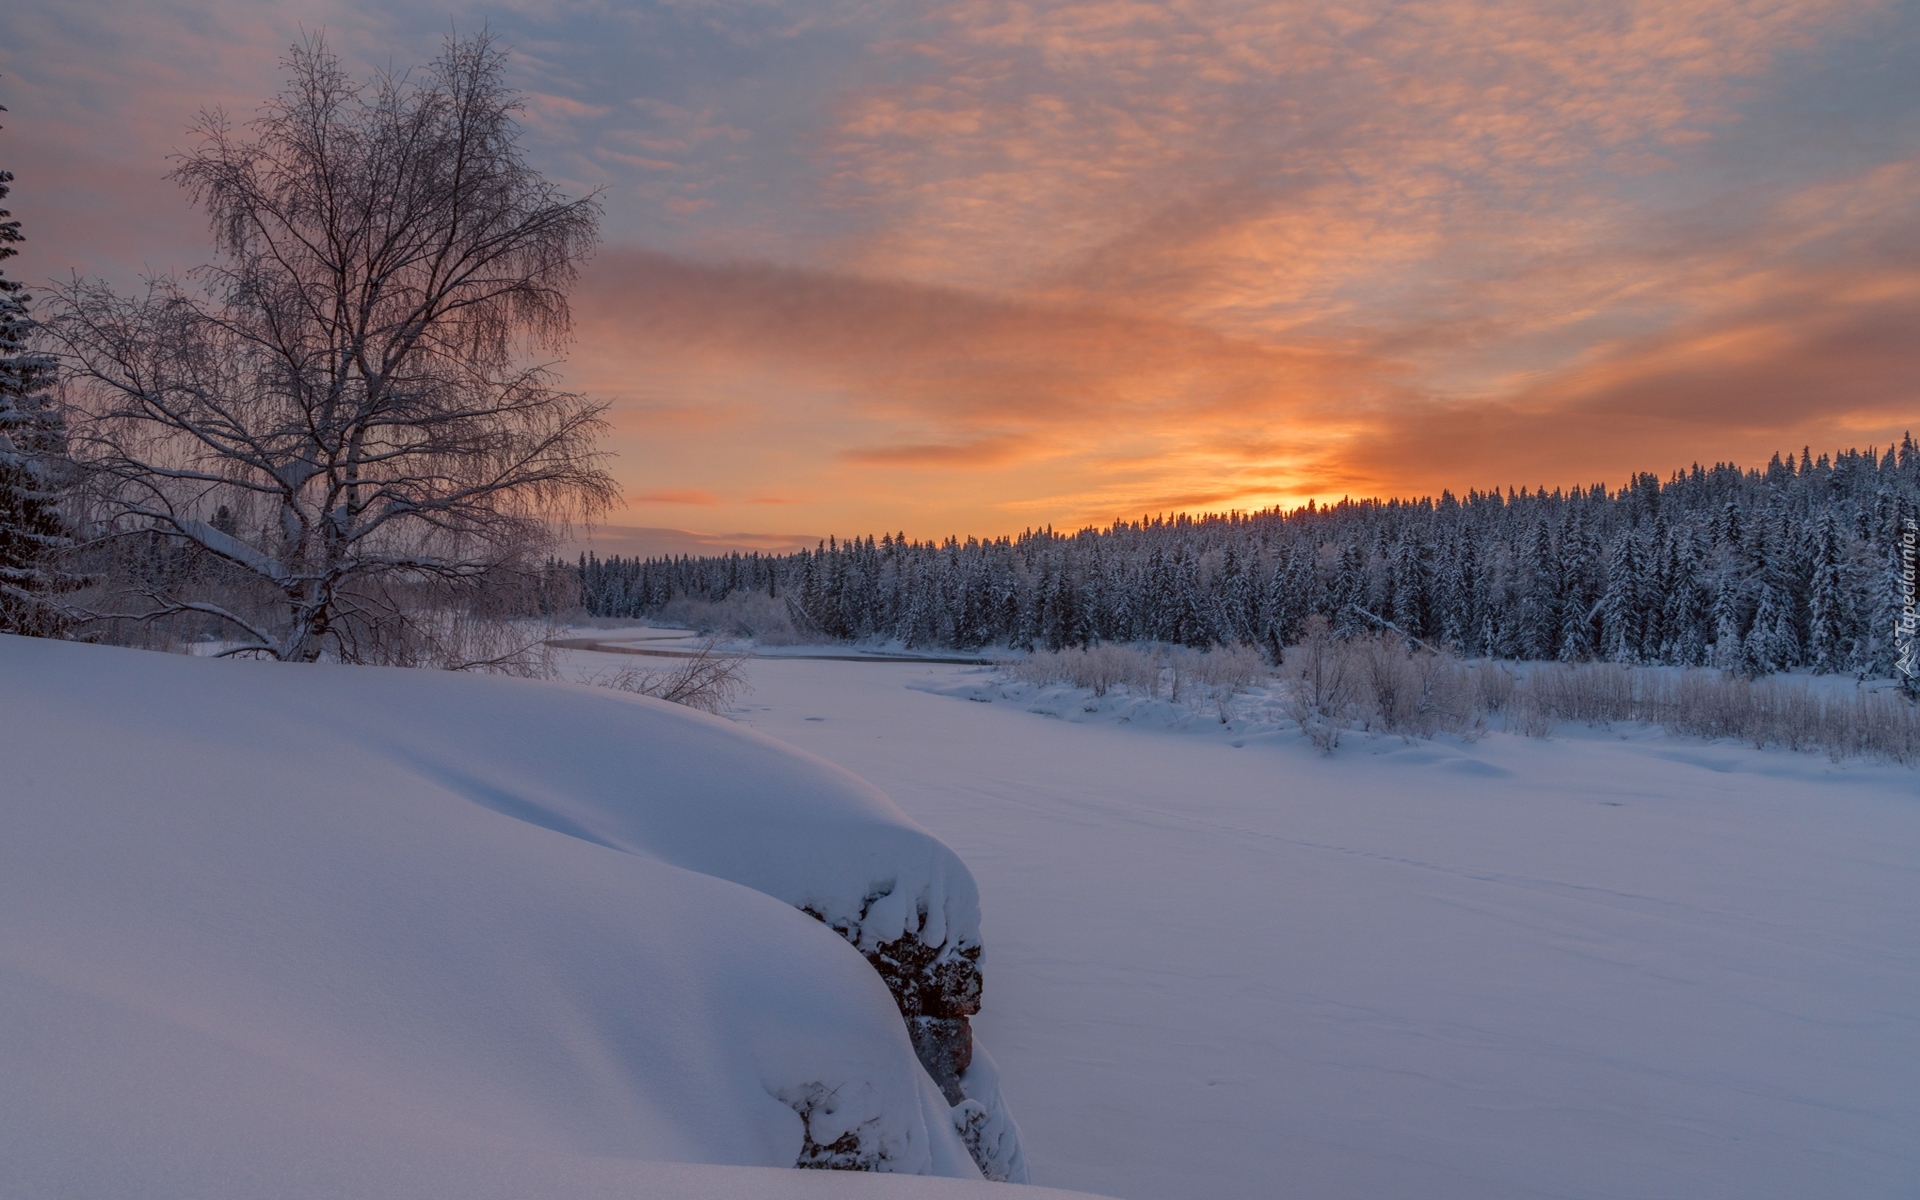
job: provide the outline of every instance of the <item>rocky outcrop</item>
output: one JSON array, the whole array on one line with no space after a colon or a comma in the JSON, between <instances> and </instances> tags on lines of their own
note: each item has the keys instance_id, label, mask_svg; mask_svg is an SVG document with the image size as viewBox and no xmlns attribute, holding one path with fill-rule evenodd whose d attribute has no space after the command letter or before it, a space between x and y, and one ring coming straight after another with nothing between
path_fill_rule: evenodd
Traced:
<instances>
[{"instance_id":1,"label":"rocky outcrop","mask_svg":"<svg viewBox=\"0 0 1920 1200\"><path fill-rule=\"evenodd\" d=\"M801 1087L781 1090L775 1094L800 1116L803 1128L803 1144L795 1166L804 1169L871 1171L882 1170L887 1167L887 1155L869 1121L853 1123L845 1119L837 1092L820 1083L812 1083Z\"/></svg>"},{"instance_id":2,"label":"rocky outcrop","mask_svg":"<svg viewBox=\"0 0 1920 1200\"><path fill-rule=\"evenodd\" d=\"M889 941L863 945L861 920L832 920L812 908L804 911L827 924L859 950L889 988L905 1022L918 1059L951 1107L955 1127L982 1173L991 1181L1026 1182L1027 1176L1016 1130L1000 1099L997 1070L977 1052L969 1018L979 1012L983 988L980 944L963 944L951 938L930 945L924 938L927 914L921 911L916 927ZM799 1165L863 1169L857 1153L842 1153L830 1145L817 1146L810 1134ZM888 893L868 895L860 918Z\"/></svg>"},{"instance_id":3,"label":"rocky outcrop","mask_svg":"<svg viewBox=\"0 0 1920 1200\"><path fill-rule=\"evenodd\" d=\"M929 946L912 934L869 950L865 957L888 986L906 1022L918 1058L951 1106L966 1100L959 1080L973 1060L973 1040L969 1017L979 1012L982 984L979 968L980 947Z\"/></svg>"}]
</instances>

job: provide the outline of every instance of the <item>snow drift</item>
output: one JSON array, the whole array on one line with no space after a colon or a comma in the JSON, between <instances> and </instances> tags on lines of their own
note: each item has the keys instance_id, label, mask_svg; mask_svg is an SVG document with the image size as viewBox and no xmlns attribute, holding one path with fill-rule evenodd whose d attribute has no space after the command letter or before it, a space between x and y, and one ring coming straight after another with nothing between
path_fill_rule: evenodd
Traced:
<instances>
[{"instance_id":1,"label":"snow drift","mask_svg":"<svg viewBox=\"0 0 1920 1200\"><path fill-rule=\"evenodd\" d=\"M720 719L605 690L418 671L223 662L0 636L0 823L0 1194L172 1195L314 1194L511 1195L521 1179L548 1196L671 1185L678 1194L816 1195L789 1172L699 1177L657 1163L852 1166L911 1174L1025 1178L1017 1140L984 1053L958 1063L946 1095L920 1064L897 999L865 960L915 945L920 966L978 991L978 896L964 864L874 789L840 769ZM904 1183L883 1195L949 1194Z\"/></svg>"}]
</instances>

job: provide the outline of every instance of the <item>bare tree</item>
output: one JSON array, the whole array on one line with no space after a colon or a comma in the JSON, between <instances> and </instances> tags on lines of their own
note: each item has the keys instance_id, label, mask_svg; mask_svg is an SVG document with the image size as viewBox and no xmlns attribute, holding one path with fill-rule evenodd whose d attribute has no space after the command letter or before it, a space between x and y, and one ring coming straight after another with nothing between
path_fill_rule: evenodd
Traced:
<instances>
[{"instance_id":1,"label":"bare tree","mask_svg":"<svg viewBox=\"0 0 1920 1200\"><path fill-rule=\"evenodd\" d=\"M552 523L604 511L616 494L594 445L604 406L561 390L535 355L559 350L570 328L566 291L597 238L597 198L568 199L526 164L517 140L517 94L503 82L504 54L485 36L453 42L428 70L356 83L318 37L290 51L287 88L238 131L221 113L203 114L198 148L177 158L173 176L209 214L219 257L184 280L158 279L132 298L79 279L59 290L49 328L68 373L72 455L85 470L93 542L160 538L211 567L128 588L142 600L127 611L89 614L143 620L197 613L220 624L233 652L291 660L406 661L458 623L451 614L504 576L521 575L549 540Z\"/></svg>"}]
</instances>

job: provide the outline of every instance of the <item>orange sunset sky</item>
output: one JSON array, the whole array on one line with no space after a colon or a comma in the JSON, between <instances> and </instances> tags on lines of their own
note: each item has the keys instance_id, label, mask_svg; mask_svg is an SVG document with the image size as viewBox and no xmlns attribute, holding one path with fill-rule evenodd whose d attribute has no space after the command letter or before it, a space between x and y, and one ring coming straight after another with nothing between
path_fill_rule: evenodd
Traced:
<instances>
[{"instance_id":1,"label":"orange sunset sky","mask_svg":"<svg viewBox=\"0 0 1920 1200\"><path fill-rule=\"evenodd\" d=\"M17 173L12 206L30 240L10 271L31 281L78 271L126 282L205 259L205 225L162 174L200 107L246 116L277 86L279 54L303 30L321 30L355 70L428 60L448 30L488 26L511 51L531 160L570 191L604 188L605 242L577 292L569 383L613 403L613 463L628 502L594 538L601 551L797 545L829 533L996 534L1172 510L1246 509L1360 495L1606 481L1723 458L1758 466L1776 449L1886 444L1920 409L1920 5L1840 0L1481 3L784 2L509 3L8 0L0 46L0 165Z\"/></svg>"}]
</instances>

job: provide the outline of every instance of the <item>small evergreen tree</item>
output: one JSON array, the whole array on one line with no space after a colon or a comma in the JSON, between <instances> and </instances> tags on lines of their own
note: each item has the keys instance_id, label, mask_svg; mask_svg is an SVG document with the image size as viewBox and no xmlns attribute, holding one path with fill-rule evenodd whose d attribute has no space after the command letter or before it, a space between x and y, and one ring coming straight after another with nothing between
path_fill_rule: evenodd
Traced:
<instances>
[{"instance_id":1,"label":"small evergreen tree","mask_svg":"<svg viewBox=\"0 0 1920 1200\"><path fill-rule=\"evenodd\" d=\"M1342 550L1332 596L1332 624L1334 632L1342 637L1349 637L1360 630L1366 621L1359 611L1367 602L1367 574L1365 553L1357 543L1348 543Z\"/></svg>"},{"instance_id":2,"label":"small evergreen tree","mask_svg":"<svg viewBox=\"0 0 1920 1200\"><path fill-rule=\"evenodd\" d=\"M1425 638L1432 635L1430 616L1430 591L1428 577L1427 548L1417 533L1409 533L1400 539L1395 547L1389 571L1389 590L1386 616L1397 624L1406 635L1413 638Z\"/></svg>"},{"instance_id":3,"label":"small evergreen tree","mask_svg":"<svg viewBox=\"0 0 1920 1200\"><path fill-rule=\"evenodd\" d=\"M1582 523L1569 519L1563 530L1561 539L1560 568L1562 597L1558 636L1558 659L1569 662L1584 661L1594 656L1595 638L1592 615L1598 600L1592 581L1596 558L1589 533Z\"/></svg>"},{"instance_id":4,"label":"small evergreen tree","mask_svg":"<svg viewBox=\"0 0 1920 1200\"><path fill-rule=\"evenodd\" d=\"M1829 673L1843 670L1846 660L1844 625L1844 590L1838 536L1832 513L1823 514L1816 536L1812 577L1809 590L1809 629L1807 647L1808 661L1816 673Z\"/></svg>"},{"instance_id":5,"label":"small evergreen tree","mask_svg":"<svg viewBox=\"0 0 1920 1200\"><path fill-rule=\"evenodd\" d=\"M1753 625L1744 643L1746 668L1750 674L1765 674L1788 669L1798 664L1800 651L1790 612L1780 595L1771 584L1762 582Z\"/></svg>"},{"instance_id":6,"label":"small evergreen tree","mask_svg":"<svg viewBox=\"0 0 1920 1200\"><path fill-rule=\"evenodd\" d=\"M1689 529L1674 547L1672 576L1665 588L1662 627L1668 640L1663 653L1665 661L1684 666L1698 666L1704 663L1712 632L1707 625L1711 599L1706 586L1704 566L1706 555L1695 530Z\"/></svg>"},{"instance_id":7,"label":"small evergreen tree","mask_svg":"<svg viewBox=\"0 0 1920 1200\"><path fill-rule=\"evenodd\" d=\"M52 552L69 545L68 530L60 512L55 463L63 447L63 425L49 395L54 376L53 359L33 352L28 342L32 326L22 282L0 276L0 632L55 635L63 625L47 598L65 582L47 563ZM21 224L4 208L0 208L0 261L16 256ZM10 194L13 173L0 170L0 203Z\"/></svg>"},{"instance_id":8,"label":"small evergreen tree","mask_svg":"<svg viewBox=\"0 0 1920 1200\"><path fill-rule=\"evenodd\" d=\"M1607 589L1599 603L1605 656L1613 662L1638 663L1642 656L1642 630L1646 613L1643 591L1645 583L1641 551L1636 536L1629 531L1623 531L1616 542L1609 562Z\"/></svg>"},{"instance_id":9,"label":"small evergreen tree","mask_svg":"<svg viewBox=\"0 0 1920 1200\"><path fill-rule=\"evenodd\" d=\"M1711 657L1711 664L1723 671L1746 672L1741 616L1740 590L1737 578L1730 570L1723 568L1719 573L1709 616L1714 633Z\"/></svg>"},{"instance_id":10,"label":"small evergreen tree","mask_svg":"<svg viewBox=\"0 0 1920 1200\"><path fill-rule=\"evenodd\" d=\"M1270 583L1268 607L1269 620L1264 648L1278 666L1280 649L1295 642L1306 619L1315 609L1314 550L1308 546L1295 546L1281 552Z\"/></svg>"},{"instance_id":11,"label":"small evergreen tree","mask_svg":"<svg viewBox=\"0 0 1920 1200\"><path fill-rule=\"evenodd\" d=\"M1474 588L1476 574L1472 554L1472 538L1463 536L1444 549L1437 587L1440 616L1439 639L1444 644L1464 654L1474 641L1477 627Z\"/></svg>"},{"instance_id":12,"label":"small evergreen tree","mask_svg":"<svg viewBox=\"0 0 1920 1200\"><path fill-rule=\"evenodd\" d=\"M1517 653L1522 657L1539 660L1552 658L1558 641L1559 625L1559 593L1557 564L1550 533L1544 520L1536 519L1521 554L1519 606L1515 632Z\"/></svg>"}]
</instances>

